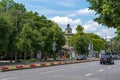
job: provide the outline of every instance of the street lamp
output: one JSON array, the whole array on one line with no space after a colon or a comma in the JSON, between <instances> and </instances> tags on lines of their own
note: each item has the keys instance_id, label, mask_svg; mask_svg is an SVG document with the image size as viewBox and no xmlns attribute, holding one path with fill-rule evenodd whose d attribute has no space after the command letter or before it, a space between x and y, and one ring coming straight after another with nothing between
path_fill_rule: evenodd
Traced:
<instances>
[{"instance_id":1,"label":"street lamp","mask_svg":"<svg viewBox=\"0 0 120 80\"><path fill-rule=\"evenodd\" d=\"M106 52L106 48L107 36L105 36L105 46L104 44L105 48L105 54Z\"/></svg>"}]
</instances>

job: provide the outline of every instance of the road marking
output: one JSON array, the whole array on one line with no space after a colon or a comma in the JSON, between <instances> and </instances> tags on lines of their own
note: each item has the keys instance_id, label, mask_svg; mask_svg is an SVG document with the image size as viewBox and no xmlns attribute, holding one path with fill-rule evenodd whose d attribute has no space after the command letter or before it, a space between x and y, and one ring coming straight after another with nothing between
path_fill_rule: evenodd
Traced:
<instances>
[{"instance_id":1,"label":"road marking","mask_svg":"<svg viewBox=\"0 0 120 80\"><path fill-rule=\"evenodd\" d=\"M111 67L108 67L108 69L111 69Z\"/></svg>"},{"instance_id":2,"label":"road marking","mask_svg":"<svg viewBox=\"0 0 120 80\"><path fill-rule=\"evenodd\" d=\"M90 74L86 74L85 76L89 76L93 74L94 73L88 73Z\"/></svg>"},{"instance_id":3,"label":"road marking","mask_svg":"<svg viewBox=\"0 0 120 80\"><path fill-rule=\"evenodd\" d=\"M63 69L58 69L60 70L55 70L43 72L41 74L53 72L65 70Z\"/></svg>"},{"instance_id":4,"label":"road marking","mask_svg":"<svg viewBox=\"0 0 120 80\"><path fill-rule=\"evenodd\" d=\"M99 69L101 70L97 70L101 72L105 70L103 69Z\"/></svg>"},{"instance_id":5,"label":"road marking","mask_svg":"<svg viewBox=\"0 0 120 80\"><path fill-rule=\"evenodd\" d=\"M10 80L18 78L16 77L12 77L3 79L1 80Z\"/></svg>"}]
</instances>

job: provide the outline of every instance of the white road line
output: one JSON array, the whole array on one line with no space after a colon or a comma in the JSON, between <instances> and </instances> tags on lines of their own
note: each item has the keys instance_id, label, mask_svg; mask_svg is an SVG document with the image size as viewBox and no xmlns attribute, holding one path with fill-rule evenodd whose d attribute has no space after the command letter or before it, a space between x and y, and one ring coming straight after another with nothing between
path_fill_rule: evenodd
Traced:
<instances>
[{"instance_id":1,"label":"white road line","mask_svg":"<svg viewBox=\"0 0 120 80\"><path fill-rule=\"evenodd\" d=\"M103 69L99 69L101 70L97 70L101 72L105 70Z\"/></svg>"},{"instance_id":2,"label":"white road line","mask_svg":"<svg viewBox=\"0 0 120 80\"><path fill-rule=\"evenodd\" d=\"M40 74L49 73L59 71L61 71L65 69L60 69L58 70L54 70L43 72Z\"/></svg>"},{"instance_id":3,"label":"white road line","mask_svg":"<svg viewBox=\"0 0 120 80\"><path fill-rule=\"evenodd\" d=\"M18 78L16 77L11 77L9 78L5 78L1 80L10 80Z\"/></svg>"},{"instance_id":4,"label":"white road line","mask_svg":"<svg viewBox=\"0 0 120 80\"><path fill-rule=\"evenodd\" d=\"M86 74L85 76L89 76L93 74L94 73L88 73L90 74Z\"/></svg>"},{"instance_id":5,"label":"white road line","mask_svg":"<svg viewBox=\"0 0 120 80\"><path fill-rule=\"evenodd\" d=\"M111 69L110 65L108 68L109 69Z\"/></svg>"}]
</instances>

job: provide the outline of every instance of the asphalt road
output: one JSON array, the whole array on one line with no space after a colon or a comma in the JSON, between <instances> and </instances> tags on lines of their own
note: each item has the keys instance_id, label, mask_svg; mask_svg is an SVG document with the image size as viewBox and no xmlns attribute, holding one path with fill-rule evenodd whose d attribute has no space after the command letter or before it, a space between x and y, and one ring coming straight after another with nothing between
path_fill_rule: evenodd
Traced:
<instances>
[{"instance_id":1,"label":"asphalt road","mask_svg":"<svg viewBox=\"0 0 120 80\"><path fill-rule=\"evenodd\" d=\"M56 66L47 67L39 68L29 69L14 71L4 72L0 72L0 80L120 80L120 60L116 60L114 65L101 65L100 66L99 61L94 62L80 63L64 65Z\"/></svg>"}]
</instances>

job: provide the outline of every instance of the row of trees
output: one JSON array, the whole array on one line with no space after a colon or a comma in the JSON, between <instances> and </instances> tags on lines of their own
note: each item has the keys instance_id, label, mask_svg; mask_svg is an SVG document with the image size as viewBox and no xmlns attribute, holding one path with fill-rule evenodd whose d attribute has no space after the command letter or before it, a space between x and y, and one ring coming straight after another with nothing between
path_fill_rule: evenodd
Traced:
<instances>
[{"instance_id":1,"label":"row of trees","mask_svg":"<svg viewBox=\"0 0 120 80\"><path fill-rule=\"evenodd\" d=\"M84 32L84 28L80 25L78 25L76 29L77 33L74 35L73 35L71 39L72 39L72 43L73 47L75 47L78 54L87 54L88 55L89 50L88 52L89 49L88 48L90 43L92 43L94 47L94 51L98 52L98 54L101 50L105 49L105 40L96 34L92 33L86 33Z\"/></svg>"},{"instance_id":2,"label":"row of trees","mask_svg":"<svg viewBox=\"0 0 120 80\"><path fill-rule=\"evenodd\" d=\"M32 54L32 55L36 53L37 51L41 51L43 55L53 54L52 49L52 43L55 41L57 44L57 50L56 52L60 51L65 43L65 39L64 34L62 31L62 30L57 24L50 20L46 19L46 17L44 16L39 16L37 12L31 12L33 11L28 12L23 4L21 4L17 3L12 0L1 0L0 3L0 38L0 53L4 55L10 55L11 53L11 59L12 61L12 56L13 54L16 55L16 59L18 54L19 56L24 54L24 58L26 61L26 56Z\"/></svg>"}]
</instances>

